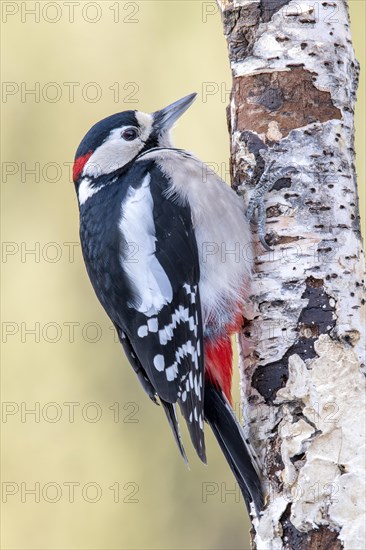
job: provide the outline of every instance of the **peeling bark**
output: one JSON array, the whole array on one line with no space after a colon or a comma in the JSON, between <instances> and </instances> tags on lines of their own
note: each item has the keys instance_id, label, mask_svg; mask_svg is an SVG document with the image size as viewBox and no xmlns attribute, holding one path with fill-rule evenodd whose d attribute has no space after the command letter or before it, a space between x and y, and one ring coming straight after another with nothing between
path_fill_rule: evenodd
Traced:
<instances>
[{"instance_id":1,"label":"peeling bark","mask_svg":"<svg viewBox=\"0 0 366 550\"><path fill-rule=\"evenodd\" d=\"M279 71L238 77L234 81L233 93L237 99L235 116L236 122L236 131L249 131L265 135L266 141L273 142L278 141L283 137L287 137L291 130L316 122L323 122L333 119L341 119L341 111L332 104L330 92L318 90L314 84L316 78L315 74L295 66L287 71Z\"/></svg>"},{"instance_id":2,"label":"peeling bark","mask_svg":"<svg viewBox=\"0 0 366 550\"><path fill-rule=\"evenodd\" d=\"M273 251L265 251L257 242L253 291L254 314L239 337L242 400L246 433L256 449L262 465L267 494L267 505L260 520L253 519L252 543L257 550L297 549L365 549L365 379L365 304L364 267L354 157L354 111L359 70L352 46L346 0L315 2L284 0L219 0L233 77L232 94L228 117L231 140L231 172L233 188L247 200L264 171L273 163L273 170L289 167L297 169L294 175L278 180L266 197L267 239Z\"/></svg>"}]
</instances>

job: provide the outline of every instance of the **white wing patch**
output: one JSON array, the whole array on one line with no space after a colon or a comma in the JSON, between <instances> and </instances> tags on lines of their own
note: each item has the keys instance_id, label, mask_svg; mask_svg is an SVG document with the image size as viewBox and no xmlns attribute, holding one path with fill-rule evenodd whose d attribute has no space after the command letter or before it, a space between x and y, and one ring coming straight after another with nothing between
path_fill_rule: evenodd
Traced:
<instances>
[{"instance_id":1,"label":"white wing patch","mask_svg":"<svg viewBox=\"0 0 366 550\"><path fill-rule=\"evenodd\" d=\"M149 317L157 314L163 306L172 301L173 291L168 277L156 256L156 236L153 215L153 200L150 189L150 174L144 178L142 185L136 189L132 188L128 191L126 198L122 205L122 215L119 223L119 227L124 238L129 246L133 246L137 253L132 260L121 256L121 262L137 294L134 306L140 312ZM153 322L149 328L153 333L156 329Z\"/></svg>"}]
</instances>

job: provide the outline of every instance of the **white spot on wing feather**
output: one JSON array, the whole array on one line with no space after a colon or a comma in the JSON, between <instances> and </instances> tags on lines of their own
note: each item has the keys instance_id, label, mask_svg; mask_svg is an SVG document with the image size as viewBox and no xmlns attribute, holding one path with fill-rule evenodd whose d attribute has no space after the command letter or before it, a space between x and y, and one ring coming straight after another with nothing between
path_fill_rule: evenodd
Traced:
<instances>
[{"instance_id":1,"label":"white spot on wing feather","mask_svg":"<svg viewBox=\"0 0 366 550\"><path fill-rule=\"evenodd\" d=\"M172 316L172 322L164 327L163 329L159 330L159 339L161 345L166 345L168 341L172 339L174 335L174 330L180 322L185 322L189 321L189 310L179 305L179 308L175 310Z\"/></svg>"},{"instance_id":2,"label":"white spot on wing feather","mask_svg":"<svg viewBox=\"0 0 366 550\"><path fill-rule=\"evenodd\" d=\"M161 372L162 371L164 370L165 365L165 361L163 355L159 355L161 354L155 356L153 362L156 369Z\"/></svg>"},{"instance_id":3,"label":"white spot on wing feather","mask_svg":"<svg viewBox=\"0 0 366 550\"><path fill-rule=\"evenodd\" d=\"M147 325L143 325L139 327L137 333L140 338L146 337L148 333L148 330Z\"/></svg>"},{"instance_id":4,"label":"white spot on wing feather","mask_svg":"<svg viewBox=\"0 0 366 550\"><path fill-rule=\"evenodd\" d=\"M177 377L178 371L178 367L177 363L175 363L166 369L166 377L168 381L172 381L173 380Z\"/></svg>"},{"instance_id":5,"label":"white spot on wing feather","mask_svg":"<svg viewBox=\"0 0 366 550\"><path fill-rule=\"evenodd\" d=\"M157 332L158 330L158 321L156 317L148 320L147 325L149 331L152 332Z\"/></svg>"}]
</instances>

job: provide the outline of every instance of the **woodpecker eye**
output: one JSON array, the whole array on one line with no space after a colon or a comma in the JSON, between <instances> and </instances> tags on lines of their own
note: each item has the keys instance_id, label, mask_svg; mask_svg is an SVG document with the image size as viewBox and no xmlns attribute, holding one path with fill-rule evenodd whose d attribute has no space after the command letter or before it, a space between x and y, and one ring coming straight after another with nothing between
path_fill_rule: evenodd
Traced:
<instances>
[{"instance_id":1,"label":"woodpecker eye","mask_svg":"<svg viewBox=\"0 0 366 550\"><path fill-rule=\"evenodd\" d=\"M124 140L128 141L132 141L136 139L138 135L138 133L137 129L133 128L129 128L122 131L121 136Z\"/></svg>"}]
</instances>

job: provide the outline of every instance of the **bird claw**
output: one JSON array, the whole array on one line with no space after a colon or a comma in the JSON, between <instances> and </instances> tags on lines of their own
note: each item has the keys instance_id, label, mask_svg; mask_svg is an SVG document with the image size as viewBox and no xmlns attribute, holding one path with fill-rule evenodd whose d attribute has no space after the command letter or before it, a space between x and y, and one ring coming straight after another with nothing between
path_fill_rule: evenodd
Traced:
<instances>
[{"instance_id":1,"label":"bird claw","mask_svg":"<svg viewBox=\"0 0 366 550\"><path fill-rule=\"evenodd\" d=\"M264 199L267 192L271 191L275 184L278 180L291 174L296 173L296 168L288 167L278 169L271 173L270 172L275 162L273 161L263 173L254 190L249 202L247 210L247 218L250 223L255 223L257 226L258 237L262 245L268 252L273 250L267 243L265 239L266 233L266 211ZM257 219L254 221L254 214L257 209Z\"/></svg>"}]
</instances>

